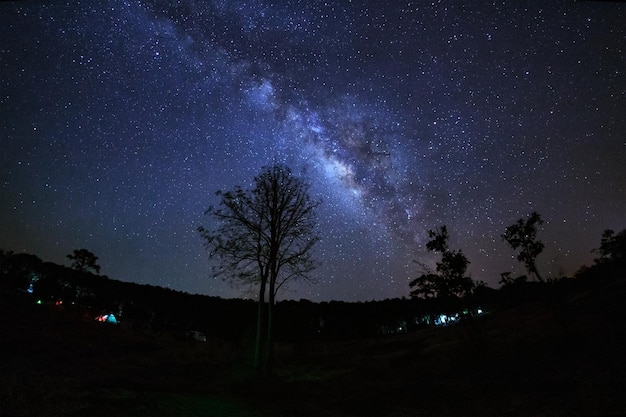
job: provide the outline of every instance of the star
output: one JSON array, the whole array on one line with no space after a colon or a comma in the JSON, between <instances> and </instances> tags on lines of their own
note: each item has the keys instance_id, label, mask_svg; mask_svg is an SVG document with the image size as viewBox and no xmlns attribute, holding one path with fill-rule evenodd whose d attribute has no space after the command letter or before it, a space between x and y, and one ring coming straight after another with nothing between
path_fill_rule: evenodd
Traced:
<instances>
[{"instance_id":1,"label":"star","mask_svg":"<svg viewBox=\"0 0 626 417\"><path fill-rule=\"evenodd\" d=\"M537 264L551 279L570 274L591 261L604 229L624 229L626 130L626 78L623 68L625 6L619 3L585 2L534 5L500 4L339 2L309 3L255 1L249 2L44 5L36 3L7 2L0 4L0 132L0 247L62 263L73 249L86 248L98 256L103 273L112 278L225 297L241 297L243 292L209 276L209 264L196 228L211 221L202 214L215 200L214 191L250 186L262 167L281 162L309 180L314 198L323 200L318 212L319 256L322 266L314 272L318 285L295 284L281 297L358 301L408 296L408 282L420 273L414 260L432 265L435 259L424 248L428 230L447 224L451 247L462 249L470 261L472 278L497 287L501 272L524 273L501 237L505 227L534 210L546 221L539 233L546 247Z\"/></svg>"}]
</instances>

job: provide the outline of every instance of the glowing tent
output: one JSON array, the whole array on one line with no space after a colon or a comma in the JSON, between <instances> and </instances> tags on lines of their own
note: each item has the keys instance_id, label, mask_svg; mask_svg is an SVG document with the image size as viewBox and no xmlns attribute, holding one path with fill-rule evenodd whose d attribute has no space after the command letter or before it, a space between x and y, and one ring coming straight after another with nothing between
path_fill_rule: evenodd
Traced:
<instances>
[{"instance_id":1,"label":"glowing tent","mask_svg":"<svg viewBox=\"0 0 626 417\"><path fill-rule=\"evenodd\" d=\"M110 313L112 314L104 314L97 317L96 316L96 321L105 323L118 324L118 322L114 314Z\"/></svg>"}]
</instances>

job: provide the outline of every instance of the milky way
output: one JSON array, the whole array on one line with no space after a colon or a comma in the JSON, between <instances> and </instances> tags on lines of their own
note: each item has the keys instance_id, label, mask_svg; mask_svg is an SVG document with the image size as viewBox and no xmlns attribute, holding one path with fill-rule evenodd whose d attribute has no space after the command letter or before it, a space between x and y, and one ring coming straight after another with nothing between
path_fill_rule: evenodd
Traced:
<instances>
[{"instance_id":1,"label":"milky way","mask_svg":"<svg viewBox=\"0 0 626 417\"><path fill-rule=\"evenodd\" d=\"M579 266L590 263L603 230L626 228L626 70L624 61L626 6L618 2L563 2L556 4L505 2L392 2L278 2L200 1L124 3L97 1L48 5L31 2L0 3L0 165L0 247L67 264L65 255L83 246L98 256L103 272L112 278L225 297L249 294L209 276L209 262L195 228L212 222L202 214L215 200L214 192L241 185L246 189L263 166L284 162L311 181L313 198L324 200L319 212L317 257L323 264L314 274L317 284L292 285L283 298L366 300L408 296L408 282L421 272L415 260L432 265L437 258L424 250L428 230L446 224L451 232L450 247L462 249L470 261L471 277L497 287L500 272L524 273L500 235L506 226L536 209L546 222L539 234L547 246L537 265L550 278L574 273Z\"/></svg>"}]
</instances>

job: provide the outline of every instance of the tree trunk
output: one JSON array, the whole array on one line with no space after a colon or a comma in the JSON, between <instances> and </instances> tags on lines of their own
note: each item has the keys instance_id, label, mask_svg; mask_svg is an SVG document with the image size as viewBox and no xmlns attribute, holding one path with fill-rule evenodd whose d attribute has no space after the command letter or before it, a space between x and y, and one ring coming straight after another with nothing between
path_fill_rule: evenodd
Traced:
<instances>
[{"instance_id":1,"label":"tree trunk","mask_svg":"<svg viewBox=\"0 0 626 417\"><path fill-rule=\"evenodd\" d=\"M267 280L263 279L260 286L257 313L257 323L256 332L255 349L253 367L260 373L264 373L264 363L261 362L263 358L263 334L264 336L263 327L263 322L265 302L264 299L266 288L266 281Z\"/></svg>"},{"instance_id":2,"label":"tree trunk","mask_svg":"<svg viewBox=\"0 0 626 417\"><path fill-rule=\"evenodd\" d=\"M541 276L539 272L536 267L536 266L533 265L533 271L535 275L539 281L539 282L544 283L545 283L544 279Z\"/></svg>"},{"instance_id":3,"label":"tree trunk","mask_svg":"<svg viewBox=\"0 0 626 417\"><path fill-rule=\"evenodd\" d=\"M264 359L264 368L265 374L271 373L273 362L273 312L275 301L275 279L271 277L270 281L270 285L268 299L267 318L265 342Z\"/></svg>"}]
</instances>

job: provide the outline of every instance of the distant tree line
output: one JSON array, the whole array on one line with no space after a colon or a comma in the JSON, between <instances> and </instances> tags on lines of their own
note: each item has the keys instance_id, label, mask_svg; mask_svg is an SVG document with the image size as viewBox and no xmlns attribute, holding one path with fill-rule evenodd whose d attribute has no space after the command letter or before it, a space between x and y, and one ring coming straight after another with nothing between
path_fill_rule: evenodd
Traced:
<instances>
[{"instance_id":1,"label":"distant tree line","mask_svg":"<svg viewBox=\"0 0 626 417\"><path fill-rule=\"evenodd\" d=\"M119 281L87 271L43 261L33 254L16 254L10 251L0 250L0 288L30 294L33 302L39 301L45 304L53 304L61 301L64 308L82 310L86 316L92 318L102 313L114 313L125 327L139 331L168 332L181 335L188 330L199 330L220 338L231 339L240 337L245 328L251 326L250 319L254 310L254 302L247 300L228 300L217 297L190 294L157 286Z\"/></svg>"},{"instance_id":2,"label":"distant tree line","mask_svg":"<svg viewBox=\"0 0 626 417\"><path fill-rule=\"evenodd\" d=\"M102 312L112 312L120 315L120 322L138 331L165 332L181 336L186 330L200 330L209 337L241 343L244 350L254 338L256 303L250 300L230 299L191 294L155 286L124 282L45 261L34 255L0 250L0 288L5 293L26 293L32 287L32 294L27 296L33 303L38 300L50 301L63 300L65 308L82 309L93 317ZM441 312L442 306L451 311L481 308L486 311L507 308L534 300L538 297L562 297L585 288L599 288L614 281L626 279L626 229L618 233L608 230L603 233L599 247L593 251L597 256L592 265L580 268L573 277L540 283L524 279L505 282L498 290L479 284L466 296L444 305L435 297L415 297L363 302L343 302L339 301L321 302L287 300L276 303L275 337L277 341L294 343L294 347L303 341L363 338L388 333L418 330L426 325L416 319Z\"/></svg>"},{"instance_id":3,"label":"distant tree line","mask_svg":"<svg viewBox=\"0 0 626 417\"><path fill-rule=\"evenodd\" d=\"M537 268L536 260L545 247L538 237L537 227L544 223L537 211L532 213L525 218L521 218L506 228L501 236L517 253L517 260L524 265L529 275L535 278L537 283L529 281L526 275L512 277L510 272L502 272L500 282L501 288L497 295L482 282L474 282L466 273L469 261L461 250L451 250L448 243L449 239L448 229L445 225L428 232L427 250L441 255L441 260L436 263L436 271L432 271L425 265L419 262L425 271L409 284L411 297L426 301L432 301L431 314L467 311L478 304L501 306L525 300L540 289L544 290L548 289L545 284L550 284L550 289L570 287L575 280L577 285L586 282L603 282L626 278L626 230L616 233L612 230L605 230L602 235L599 248L592 250L599 256L594 259L593 265L580 267L572 279L563 278L559 283L554 281L546 282Z\"/></svg>"}]
</instances>

